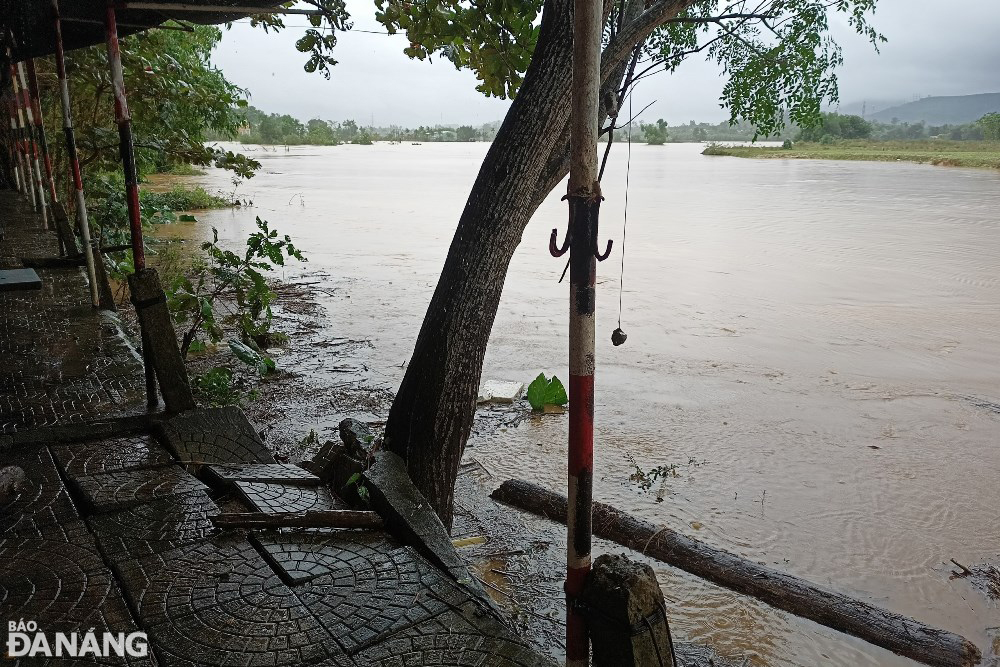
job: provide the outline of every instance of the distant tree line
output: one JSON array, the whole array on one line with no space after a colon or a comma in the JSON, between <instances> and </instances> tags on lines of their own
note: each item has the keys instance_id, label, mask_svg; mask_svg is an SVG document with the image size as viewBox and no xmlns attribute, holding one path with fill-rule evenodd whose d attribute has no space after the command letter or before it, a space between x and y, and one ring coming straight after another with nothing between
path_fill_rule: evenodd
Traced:
<instances>
[{"instance_id":1,"label":"distant tree line","mask_svg":"<svg viewBox=\"0 0 1000 667\"><path fill-rule=\"evenodd\" d=\"M304 123L289 114L268 114L252 106L241 110L245 121L234 136L220 136L215 139L236 139L246 144L287 145L328 145L351 144L367 145L377 141L446 142L462 142L489 141L495 136L499 122L475 127L469 125L457 126L420 126L416 128L360 126L352 119L336 122L315 118Z\"/></svg>"},{"instance_id":2,"label":"distant tree line","mask_svg":"<svg viewBox=\"0 0 1000 667\"><path fill-rule=\"evenodd\" d=\"M928 125L922 122L911 123L901 122L895 119L889 123L866 120L859 116L834 113L822 113L821 123L813 127L801 129L795 140L827 143L841 139L909 140L932 139L967 140L1000 140L1000 113L991 113L972 123L958 124Z\"/></svg>"}]
</instances>

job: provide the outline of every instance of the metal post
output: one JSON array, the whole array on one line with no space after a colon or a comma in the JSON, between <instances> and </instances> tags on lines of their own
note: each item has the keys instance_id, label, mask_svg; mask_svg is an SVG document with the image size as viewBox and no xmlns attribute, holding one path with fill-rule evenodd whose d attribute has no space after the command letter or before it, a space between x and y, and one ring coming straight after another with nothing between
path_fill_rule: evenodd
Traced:
<instances>
[{"instance_id":1,"label":"metal post","mask_svg":"<svg viewBox=\"0 0 1000 667\"><path fill-rule=\"evenodd\" d=\"M95 260L101 258L95 258L95 249L91 244L89 222L85 199L72 119L72 113L62 37L58 0L52 0L54 15L54 24L56 47L55 54L57 74L60 85L64 132L68 157L70 164L76 198L77 218L78 226L83 243L83 250L86 261L92 304L96 308L100 306L100 300L96 275Z\"/></svg>"},{"instance_id":2,"label":"metal post","mask_svg":"<svg viewBox=\"0 0 1000 667\"><path fill-rule=\"evenodd\" d=\"M127 205L130 225L134 270L137 274L145 270L145 262L138 191L137 174L132 133L131 119L127 104L117 27L114 0L109 0L106 13L106 34L108 57L115 101L115 111L120 141L120 152L125 179ZM142 345L148 406L153 407L158 404L155 370L148 335L145 331L142 335Z\"/></svg>"},{"instance_id":3,"label":"metal post","mask_svg":"<svg viewBox=\"0 0 1000 667\"><path fill-rule=\"evenodd\" d=\"M598 180L597 136L602 26L602 0L575 0L571 126L571 165L567 197L569 204L570 297L569 330L569 399L567 555L567 578L565 587L567 599L567 665L578 666L589 664L589 629L578 602L591 566L594 409L595 405L595 300L596 262L610 254L610 248L602 257L597 250L598 215L602 197Z\"/></svg>"},{"instance_id":4,"label":"metal post","mask_svg":"<svg viewBox=\"0 0 1000 667\"><path fill-rule=\"evenodd\" d=\"M14 93L14 106L16 113L18 132L25 171L24 170L26 190L30 192L32 204L35 211L39 211L38 194L34 184L34 174L28 148L28 137L21 102L21 95L15 67L12 63L10 69Z\"/></svg>"},{"instance_id":5,"label":"metal post","mask_svg":"<svg viewBox=\"0 0 1000 667\"><path fill-rule=\"evenodd\" d=\"M34 178L38 196L37 209L41 214L45 227L49 229L49 218L48 207L45 197L39 147L39 142L36 136L36 127L32 110L32 106L26 80L24 63L20 61L17 65L18 84L20 88L27 121L26 131L30 139Z\"/></svg>"}]
</instances>

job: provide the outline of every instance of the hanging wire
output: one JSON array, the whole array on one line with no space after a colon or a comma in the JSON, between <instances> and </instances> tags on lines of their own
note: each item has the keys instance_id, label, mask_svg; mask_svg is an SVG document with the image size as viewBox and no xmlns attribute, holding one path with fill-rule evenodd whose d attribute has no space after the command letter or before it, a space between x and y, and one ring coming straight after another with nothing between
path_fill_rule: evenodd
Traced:
<instances>
[{"instance_id":1,"label":"hanging wire","mask_svg":"<svg viewBox=\"0 0 1000 667\"><path fill-rule=\"evenodd\" d=\"M627 150L626 179L624 201L623 228L621 250L622 250L619 289L619 304L618 327L612 334L612 344L618 347L626 342L627 334L621 329L621 321L623 306L623 291L626 235L627 227L627 218L630 174L632 122L631 118L627 127ZM630 93L629 98L629 115L632 116L632 98Z\"/></svg>"}]
</instances>

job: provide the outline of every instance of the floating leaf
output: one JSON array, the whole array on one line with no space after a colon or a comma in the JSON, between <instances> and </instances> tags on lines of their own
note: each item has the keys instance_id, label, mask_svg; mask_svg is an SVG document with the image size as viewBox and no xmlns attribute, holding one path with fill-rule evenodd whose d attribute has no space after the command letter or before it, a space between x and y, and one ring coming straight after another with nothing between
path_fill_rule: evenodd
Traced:
<instances>
[{"instance_id":1,"label":"floating leaf","mask_svg":"<svg viewBox=\"0 0 1000 667\"><path fill-rule=\"evenodd\" d=\"M559 379L554 376L548 380L543 372L529 385L526 396L534 411L542 411L546 405L554 405L561 406L569 403L565 388Z\"/></svg>"}]
</instances>

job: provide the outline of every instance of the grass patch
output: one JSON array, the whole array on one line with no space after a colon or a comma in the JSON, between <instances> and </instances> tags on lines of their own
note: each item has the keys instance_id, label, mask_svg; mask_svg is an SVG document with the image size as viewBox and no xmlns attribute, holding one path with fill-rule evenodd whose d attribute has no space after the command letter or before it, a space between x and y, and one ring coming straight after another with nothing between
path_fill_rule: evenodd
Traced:
<instances>
[{"instance_id":1,"label":"grass patch","mask_svg":"<svg viewBox=\"0 0 1000 667\"><path fill-rule=\"evenodd\" d=\"M828 144L809 142L797 142L791 148L764 146L730 146L714 144L707 147L702 154L765 159L827 159L831 160L900 161L946 166L1000 169L1000 142L984 141L915 140L911 141L842 140Z\"/></svg>"},{"instance_id":2,"label":"grass patch","mask_svg":"<svg viewBox=\"0 0 1000 667\"><path fill-rule=\"evenodd\" d=\"M169 209L173 211L190 211L194 210L228 208L233 206L233 202L221 196L210 194L203 188L199 186L193 188L179 184L174 186L171 190L163 192L155 192L144 189L140 194L142 202L150 206Z\"/></svg>"}]
</instances>

